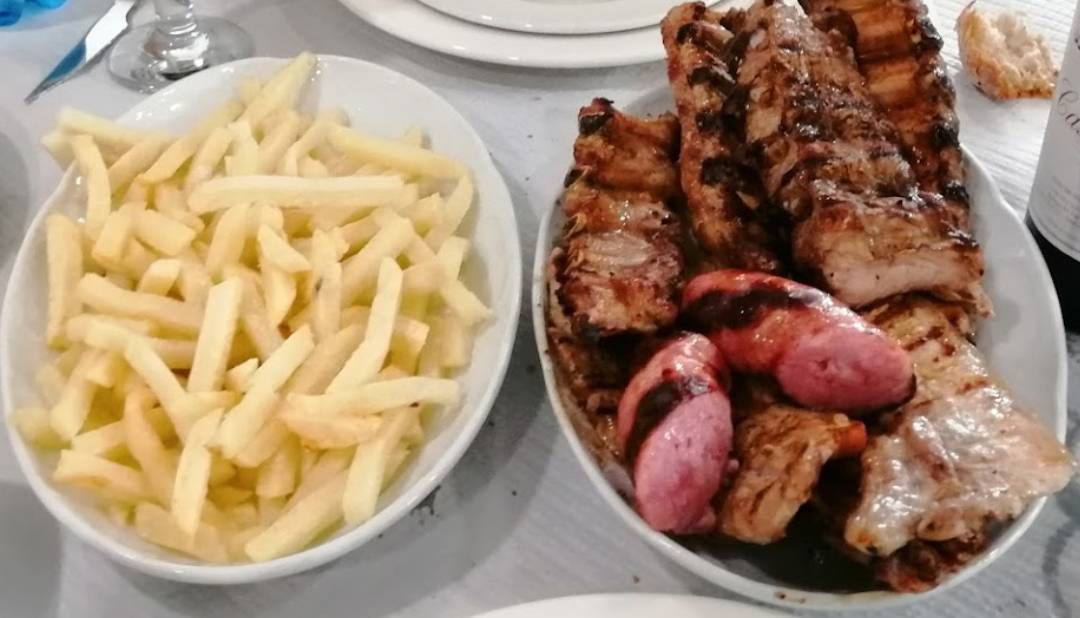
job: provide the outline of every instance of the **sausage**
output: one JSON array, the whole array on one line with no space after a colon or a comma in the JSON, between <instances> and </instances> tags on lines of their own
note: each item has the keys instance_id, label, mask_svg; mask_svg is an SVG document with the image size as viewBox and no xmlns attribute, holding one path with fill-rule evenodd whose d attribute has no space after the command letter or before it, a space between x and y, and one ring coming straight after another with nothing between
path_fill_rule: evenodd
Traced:
<instances>
[{"instance_id":1,"label":"sausage","mask_svg":"<svg viewBox=\"0 0 1080 618\"><path fill-rule=\"evenodd\" d=\"M721 487L728 462L732 441L731 407L727 392L728 372L719 350L704 336L690 333L680 335L662 347L631 380L620 401L617 420L617 435L621 449L632 470L635 507L644 520L656 530L674 533L690 533L713 527L716 519L710 502Z\"/></svg>"},{"instance_id":2,"label":"sausage","mask_svg":"<svg viewBox=\"0 0 1080 618\"><path fill-rule=\"evenodd\" d=\"M838 409L853 413L862 413L902 403L914 396L915 382L912 362L906 351L885 333L825 292L784 278L755 272L724 269L700 275L688 283L684 290L682 305L684 317L697 328L708 333L733 369L749 373L771 374L785 393L801 405L813 408Z\"/></svg>"}]
</instances>

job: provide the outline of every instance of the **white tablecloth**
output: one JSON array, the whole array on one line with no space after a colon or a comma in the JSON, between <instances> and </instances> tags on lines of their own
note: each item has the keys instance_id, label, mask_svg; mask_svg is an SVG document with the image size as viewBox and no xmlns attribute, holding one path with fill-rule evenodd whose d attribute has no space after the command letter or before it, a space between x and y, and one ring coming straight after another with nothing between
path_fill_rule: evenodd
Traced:
<instances>
[{"instance_id":1,"label":"white tablecloth","mask_svg":"<svg viewBox=\"0 0 1080 618\"><path fill-rule=\"evenodd\" d=\"M523 313L510 373L485 429L434 498L433 508L416 511L371 545L317 571L263 584L222 588L188 586L159 581L116 566L59 528L25 486L4 441L0 445L0 615L16 617L59 616L85 618L124 616L425 616L458 617L519 602L580 593L627 591L688 593L731 596L667 562L627 530L593 491L558 432L544 394L528 315ZM539 216L548 207L559 178L536 176L554 160L568 159L576 109L597 94L622 102L665 81L662 64L576 72L526 70L477 64L439 55L394 39L366 25L333 0L201 0L201 10L230 16L254 35L260 55L287 56L304 49L353 56L379 63L418 79L445 96L479 130L512 191L526 258L533 254ZM32 107L23 106L22 98L105 8L108 0L72 0L63 8L0 31L0 287L5 281L25 224L59 177L36 141L50 127L61 105L69 104L113 117L141 98L111 82L101 67L47 94ZM1080 537L1080 492L1075 485L1053 498L1032 529L1003 559L956 590L889 614L899 616L1080 616ZM960 77L956 78L964 144L987 164L1009 202L1020 210L1026 204L1049 107L1043 100L992 105ZM1025 7L1037 28L1047 35L1060 58L1074 7L1070 0L980 0L980 5ZM966 0L937 0L938 20L954 70L958 67L952 22ZM1072 341L1072 384L1080 378L1080 345Z\"/></svg>"}]
</instances>

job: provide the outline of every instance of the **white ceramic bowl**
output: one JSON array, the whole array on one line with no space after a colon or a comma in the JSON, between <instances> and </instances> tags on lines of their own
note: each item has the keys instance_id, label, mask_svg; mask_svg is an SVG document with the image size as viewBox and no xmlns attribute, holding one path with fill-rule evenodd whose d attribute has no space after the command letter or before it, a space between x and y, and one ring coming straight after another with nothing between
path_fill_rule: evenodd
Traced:
<instances>
[{"instance_id":1,"label":"white ceramic bowl","mask_svg":"<svg viewBox=\"0 0 1080 618\"><path fill-rule=\"evenodd\" d=\"M1067 420L1067 362L1062 318L1054 289L1042 256L1020 218L1003 198L985 168L968 153L968 188L971 193L975 233L983 248L988 266L984 284L995 305L995 316L981 324L976 341L992 367L1018 397L1059 439L1064 440ZM541 222L534 264L532 288L533 320L547 391L560 426L591 482L624 522L662 554L712 583L762 602L789 607L823 609L878 609L905 604L947 590L977 573L999 557L1029 528L1046 500L1037 500L1016 520L1005 527L983 554L931 591L919 594L903 594L886 591L838 592L809 587L775 575L777 561L796 561L810 571L814 568L808 556L776 555L748 545L733 549L726 547L723 554L694 549L648 527L610 482L621 474L601 468L576 433L567 402L562 401L545 334L545 260L562 227L563 217L553 197L552 206ZM673 109L670 90L665 86L623 107L632 113L655 114ZM563 159L541 177L559 179L569 166Z\"/></svg>"},{"instance_id":2,"label":"white ceramic bowl","mask_svg":"<svg viewBox=\"0 0 1080 618\"><path fill-rule=\"evenodd\" d=\"M140 540L131 530L119 527L77 493L47 480L55 458L31 449L11 427L8 433L22 471L47 509L77 536L119 562L145 573L170 579L205 584L236 584L283 576L319 566L363 545L398 520L430 493L458 461L484 422L505 375L517 326L521 292L520 247L511 198L482 141L467 122L444 99L412 79L373 64L349 58L320 55L317 72L302 104L312 108L341 107L349 113L355 126L377 135L398 136L412 124L424 127L434 150L467 163L473 169L478 198L466 223L473 248L464 270L466 280L493 309L494 317L477 336L471 365L458 376L465 394L460 409L440 416L427 442L405 472L380 499L378 513L365 524L343 530L318 545L295 554L259 564L217 566L189 560ZM70 169L32 222L15 261L0 320L0 383L5 411L37 400L33 371L49 357L42 338L45 326L46 282L44 219L49 211L78 215L82 206L74 203L75 173ZM126 125L180 131L234 94L243 76L267 76L287 61L260 57L214 68L187 78L141 102L118 119Z\"/></svg>"}]
</instances>

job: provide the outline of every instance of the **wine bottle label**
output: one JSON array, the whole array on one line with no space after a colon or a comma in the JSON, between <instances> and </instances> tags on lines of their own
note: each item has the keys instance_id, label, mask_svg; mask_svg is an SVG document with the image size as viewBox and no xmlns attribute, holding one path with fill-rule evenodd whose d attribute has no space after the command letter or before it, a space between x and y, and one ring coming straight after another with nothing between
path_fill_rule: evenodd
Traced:
<instances>
[{"instance_id":1,"label":"wine bottle label","mask_svg":"<svg viewBox=\"0 0 1080 618\"><path fill-rule=\"evenodd\" d=\"M1055 247L1075 260L1080 261L1080 27L1080 12L1077 12L1052 102L1042 149L1029 203L1029 214L1038 231Z\"/></svg>"}]
</instances>

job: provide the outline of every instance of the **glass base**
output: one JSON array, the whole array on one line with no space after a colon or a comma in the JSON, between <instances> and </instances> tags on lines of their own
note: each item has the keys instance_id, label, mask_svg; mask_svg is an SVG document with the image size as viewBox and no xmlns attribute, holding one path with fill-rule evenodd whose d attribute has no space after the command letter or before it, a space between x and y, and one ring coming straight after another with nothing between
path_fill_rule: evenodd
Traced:
<instances>
[{"instance_id":1,"label":"glass base","mask_svg":"<svg viewBox=\"0 0 1080 618\"><path fill-rule=\"evenodd\" d=\"M108 57L108 68L113 77L125 86L143 92L154 92L186 76L209 67L252 56L254 47L251 37L238 26L224 19L209 17L199 17L197 30L179 37L165 37L154 23L133 29L115 42Z\"/></svg>"}]
</instances>

